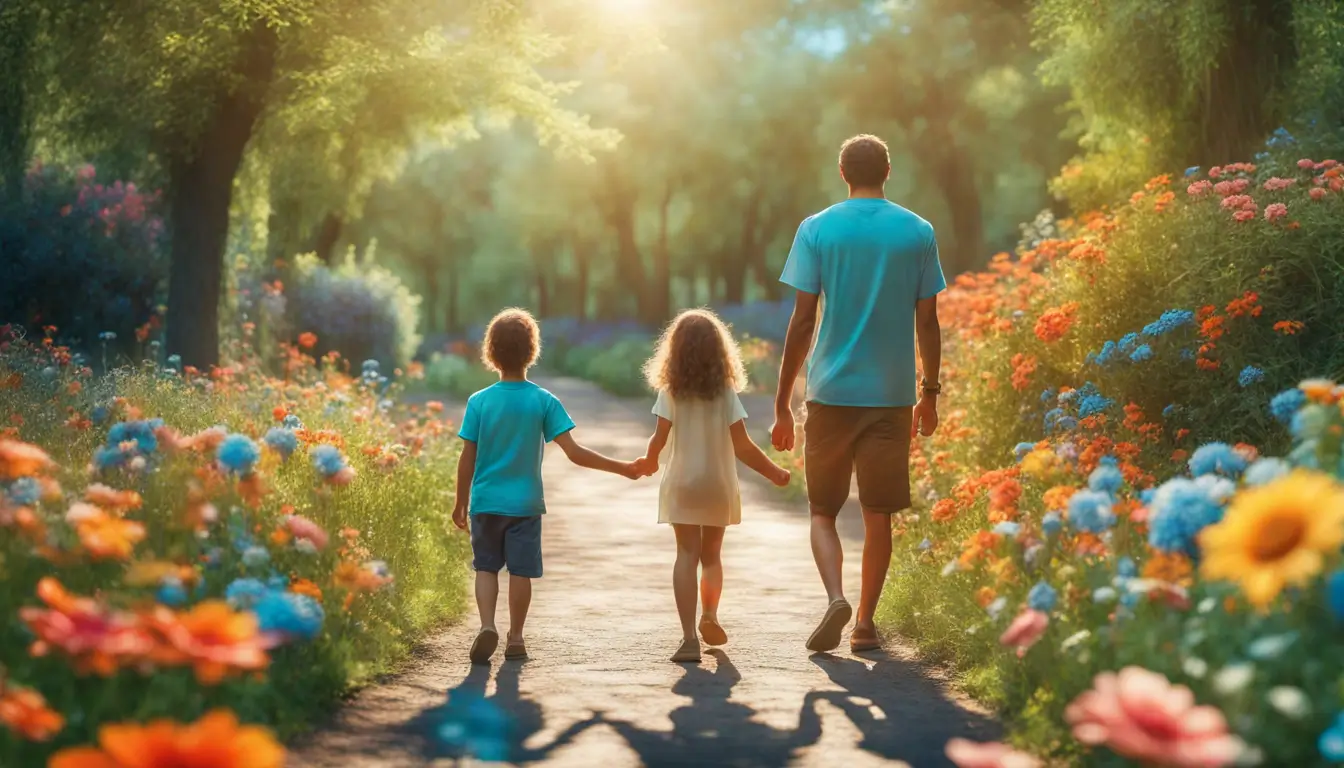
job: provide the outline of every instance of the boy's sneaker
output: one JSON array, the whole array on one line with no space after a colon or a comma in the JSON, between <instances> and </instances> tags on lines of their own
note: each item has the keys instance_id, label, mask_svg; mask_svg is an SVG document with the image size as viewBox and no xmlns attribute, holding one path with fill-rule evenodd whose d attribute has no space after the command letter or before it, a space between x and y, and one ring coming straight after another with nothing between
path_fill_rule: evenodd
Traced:
<instances>
[{"instance_id":1,"label":"boy's sneaker","mask_svg":"<svg viewBox=\"0 0 1344 768\"><path fill-rule=\"evenodd\" d=\"M481 664L488 663L497 647L499 639L498 633L494 630L484 628L477 636L470 649L470 658L473 663Z\"/></svg>"}]
</instances>

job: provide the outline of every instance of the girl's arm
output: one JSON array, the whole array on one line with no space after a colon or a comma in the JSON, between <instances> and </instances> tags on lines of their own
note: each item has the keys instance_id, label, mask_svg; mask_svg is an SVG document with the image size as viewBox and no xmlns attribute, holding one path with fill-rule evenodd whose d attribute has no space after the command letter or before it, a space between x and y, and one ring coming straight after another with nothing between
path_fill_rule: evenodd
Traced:
<instances>
[{"instance_id":1,"label":"girl's arm","mask_svg":"<svg viewBox=\"0 0 1344 768\"><path fill-rule=\"evenodd\" d=\"M672 425L672 421L660 416L657 421L655 431L648 443L645 456L636 461L643 475L648 476L656 472L659 466L660 455L666 446Z\"/></svg>"},{"instance_id":2,"label":"girl's arm","mask_svg":"<svg viewBox=\"0 0 1344 768\"><path fill-rule=\"evenodd\" d=\"M453 515L453 522L459 529L466 530L470 500L471 488L474 477L474 469L476 461L477 445L474 441L464 440L464 445L458 461L456 487L457 491Z\"/></svg>"},{"instance_id":3,"label":"girl's arm","mask_svg":"<svg viewBox=\"0 0 1344 768\"><path fill-rule=\"evenodd\" d=\"M621 475L631 479L636 479L640 476L637 470L636 462L625 462L610 458L577 443L574 439L571 432L566 432L556 437L554 441L564 452L571 462L580 467L599 470Z\"/></svg>"},{"instance_id":4,"label":"girl's arm","mask_svg":"<svg viewBox=\"0 0 1344 768\"><path fill-rule=\"evenodd\" d=\"M791 473L773 462L755 443L750 437L747 431L745 421L740 419L729 426L736 458L777 486L786 486L790 481Z\"/></svg>"}]
</instances>

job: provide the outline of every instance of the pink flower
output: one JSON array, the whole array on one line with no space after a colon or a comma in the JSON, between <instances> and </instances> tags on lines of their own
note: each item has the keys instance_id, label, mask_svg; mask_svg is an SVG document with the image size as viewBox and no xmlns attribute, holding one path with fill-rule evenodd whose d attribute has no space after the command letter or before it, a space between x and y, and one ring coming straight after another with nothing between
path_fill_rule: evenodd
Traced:
<instances>
[{"instance_id":1,"label":"pink flower","mask_svg":"<svg viewBox=\"0 0 1344 768\"><path fill-rule=\"evenodd\" d=\"M1322 187L1315 187L1308 191L1310 198L1315 201L1320 201L1328 194L1327 190Z\"/></svg>"},{"instance_id":2,"label":"pink flower","mask_svg":"<svg viewBox=\"0 0 1344 768\"><path fill-rule=\"evenodd\" d=\"M1210 190L1214 188L1213 184L1207 180L1200 180L1191 184L1187 188L1187 194L1194 197L1202 196Z\"/></svg>"},{"instance_id":3,"label":"pink flower","mask_svg":"<svg viewBox=\"0 0 1344 768\"><path fill-rule=\"evenodd\" d=\"M1316 164L1312 160L1305 158L1298 160L1296 165L1301 169L1308 170L1314 168Z\"/></svg>"},{"instance_id":4,"label":"pink flower","mask_svg":"<svg viewBox=\"0 0 1344 768\"><path fill-rule=\"evenodd\" d=\"M1288 210L1286 205L1282 203L1273 203L1265 207L1264 216L1266 220L1271 222L1288 215Z\"/></svg>"},{"instance_id":5,"label":"pink flower","mask_svg":"<svg viewBox=\"0 0 1344 768\"><path fill-rule=\"evenodd\" d=\"M1208 174L1210 178L1219 178L1222 173L1221 167L1215 166L1209 170Z\"/></svg>"},{"instance_id":6,"label":"pink flower","mask_svg":"<svg viewBox=\"0 0 1344 768\"><path fill-rule=\"evenodd\" d=\"M1000 643L1005 646L1016 648L1018 656L1022 657L1026 651L1041 638L1049 624L1049 618L1047 614L1041 611L1027 609L1018 615L1000 637Z\"/></svg>"},{"instance_id":7,"label":"pink flower","mask_svg":"<svg viewBox=\"0 0 1344 768\"><path fill-rule=\"evenodd\" d=\"M1251 196L1242 194L1235 194L1224 198L1221 203L1221 207L1230 210L1250 210L1255 208L1256 204L1254 200Z\"/></svg>"},{"instance_id":8,"label":"pink flower","mask_svg":"<svg viewBox=\"0 0 1344 768\"><path fill-rule=\"evenodd\" d=\"M1235 761L1245 748L1240 739L1230 733L1224 715L1215 707L1195 705L1193 693L1186 686L1173 686L1165 676L1137 666L1129 666L1117 673L1107 672L1095 676L1092 689L1081 694L1066 708L1065 717L1072 727L1074 737L1088 746L1106 745L1117 754L1137 761L1178 768L1221 768Z\"/></svg>"},{"instance_id":9,"label":"pink flower","mask_svg":"<svg viewBox=\"0 0 1344 768\"><path fill-rule=\"evenodd\" d=\"M1238 210L1233 215L1234 220L1241 222L1248 221L1255 218L1256 214L1255 210Z\"/></svg>"},{"instance_id":10,"label":"pink flower","mask_svg":"<svg viewBox=\"0 0 1344 768\"><path fill-rule=\"evenodd\" d=\"M953 738L948 741L945 747L945 755L959 768L1039 768L1042 764L1040 760L1028 754L1015 750L1001 742L979 743L959 738Z\"/></svg>"},{"instance_id":11,"label":"pink flower","mask_svg":"<svg viewBox=\"0 0 1344 768\"><path fill-rule=\"evenodd\" d=\"M290 515L285 518L285 523L288 530L296 539L310 541L319 551L327 546L329 539L328 535L319 525L304 517L296 515Z\"/></svg>"},{"instance_id":12,"label":"pink flower","mask_svg":"<svg viewBox=\"0 0 1344 768\"><path fill-rule=\"evenodd\" d=\"M347 486L352 482L356 475L356 471L353 467L345 466L329 477L327 482L335 486Z\"/></svg>"},{"instance_id":13,"label":"pink flower","mask_svg":"<svg viewBox=\"0 0 1344 768\"><path fill-rule=\"evenodd\" d=\"M1249 188L1250 182L1244 178L1236 178L1238 179L1220 181L1212 187L1214 192L1220 196L1225 197L1243 193Z\"/></svg>"},{"instance_id":14,"label":"pink flower","mask_svg":"<svg viewBox=\"0 0 1344 768\"><path fill-rule=\"evenodd\" d=\"M1295 179L1276 177L1272 177L1263 184L1263 189L1270 191L1280 191L1289 187L1296 183Z\"/></svg>"}]
</instances>

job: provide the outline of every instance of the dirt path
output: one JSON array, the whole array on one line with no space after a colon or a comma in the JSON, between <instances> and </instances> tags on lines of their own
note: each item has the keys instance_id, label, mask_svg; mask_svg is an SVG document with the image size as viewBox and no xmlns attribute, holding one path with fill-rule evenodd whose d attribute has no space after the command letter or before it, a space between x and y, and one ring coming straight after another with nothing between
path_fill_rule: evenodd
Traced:
<instances>
[{"instance_id":1,"label":"dirt path","mask_svg":"<svg viewBox=\"0 0 1344 768\"><path fill-rule=\"evenodd\" d=\"M358 696L329 727L297 745L291 765L315 768L390 768L480 764L479 758L521 765L621 768L625 766L810 766L947 765L941 751L948 737L994 738L997 726L981 712L949 693L935 674L911 661L909 651L893 641L884 652L855 657L844 647L834 655L809 655L803 645L826 602L811 559L806 518L801 503L784 503L759 483L744 482L744 524L729 531L724 549L726 584L721 616L731 642L696 666L668 662L679 636L670 583L673 538L669 528L656 525L657 477L636 482L573 468L558 450L550 449L544 464L548 509L545 525L545 578L536 585L527 631L531 660L472 667L465 654L476 625L474 616L427 642L410 672ZM562 399L579 426L574 435L585 445L622 457L642 454L651 419L643 405L615 399L580 381L553 379L542 382ZM850 541L846 580L851 601L857 601L859 547ZM501 629L507 625L505 597L501 596Z\"/></svg>"}]
</instances>

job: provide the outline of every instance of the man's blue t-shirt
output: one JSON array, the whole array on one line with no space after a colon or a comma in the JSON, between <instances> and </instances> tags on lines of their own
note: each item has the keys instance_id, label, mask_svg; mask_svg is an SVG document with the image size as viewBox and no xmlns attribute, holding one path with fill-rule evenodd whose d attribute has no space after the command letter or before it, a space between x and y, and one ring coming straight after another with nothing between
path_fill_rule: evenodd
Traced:
<instances>
[{"instance_id":1,"label":"man's blue t-shirt","mask_svg":"<svg viewBox=\"0 0 1344 768\"><path fill-rule=\"evenodd\" d=\"M823 296L823 308L815 346L807 368L808 400L830 405L875 407L908 406L916 403L915 307L918 300L932 297L946 288L933 229L927 221L898 205L881 198L850 198L806 219L799 228L780 281L798 290Z\"/></svg>"},{"instance_id":2,"label":"man's blue t-shirt","mask_svg":"<svg viewBox=\"0 0 1344 768\"><path fill-rule=\"evenodd\" d=\"M524 517L545 513L541 468L545 444L576 426L559 400L552 393L530 381L506 382L502 381L472 395L468 400L459 435L463 439L477 444L477 451L469 512L474 515L483 513Z\"/></svg>"}]
</instances>

